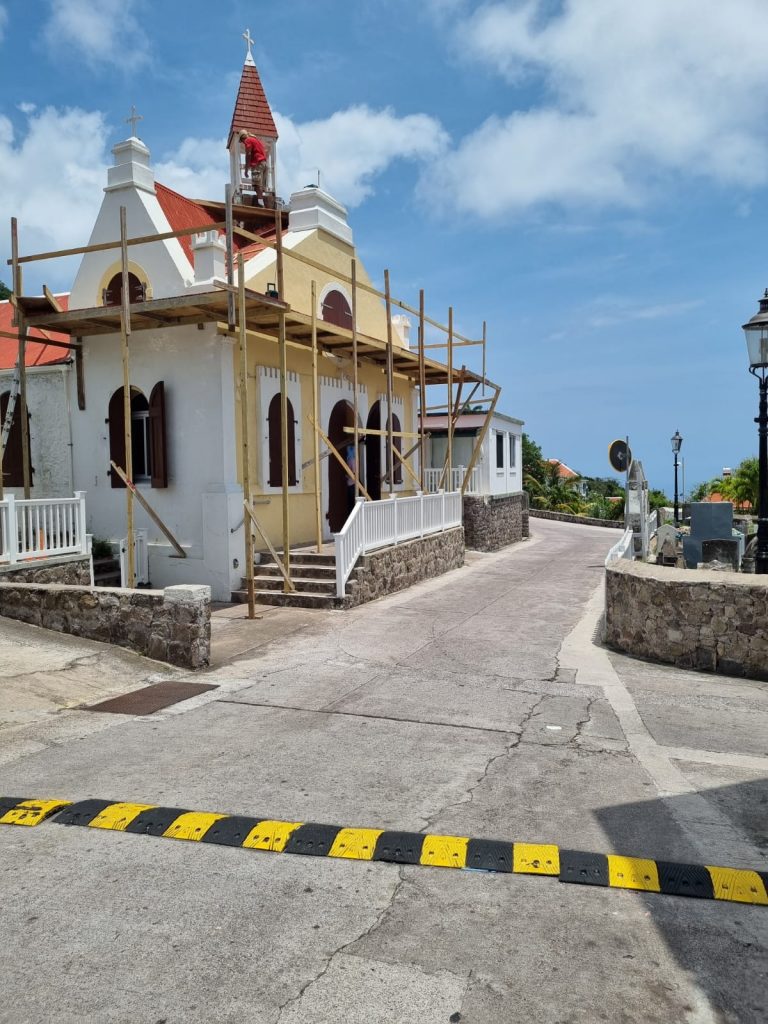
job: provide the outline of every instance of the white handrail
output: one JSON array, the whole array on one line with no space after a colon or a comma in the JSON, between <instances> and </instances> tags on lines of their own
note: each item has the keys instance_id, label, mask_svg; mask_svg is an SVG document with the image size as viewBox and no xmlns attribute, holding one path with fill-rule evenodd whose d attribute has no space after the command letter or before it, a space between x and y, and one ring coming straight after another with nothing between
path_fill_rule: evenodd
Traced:
<instances>
[{"instance_id":1,"label":"white handrail","mask_svg":"<svg viewBox=\"0 0 768 1024\"><path fill-rule=\"evenodd\" d=\"M377 549L457 527L462 524L462 496L458 490L449 493L423 494L401 498L392 497L378 501L368 501L359 497L343 529L334 535L336 570L336 588L338 597L344 597L346 583L356 562L361 555Z\"/></svg>"},{"instance_id":2,"label":"white handrail","mask_svg":"<svg viewBox=\"0 0 768 1024\"><path fill-rule=\"evenodd\" d=\"M606 568L613 562L622 559L627 559L632 560L633 556L634 538L634 533L631 528L627 528L624 532L620 540L611 548L606 557L605 562Z\"/></svg>"},{"instance_id":3,"label":"white handrail","mask_svg":"<svg viewBox=\"0 0 768 1024\"><path fill-rule=\"evenodd\" d=\"M444 469L425 466L424 473L424 488L427 493L437 493L440 489L440 485L444 475ZM462 466L452 467L450 491L460 491L466 474L466 468ZM474 467L470 476L465 493L471 495L478 494L480 489L479 480L479 467Z\"/></svg>"},{"instance_id":4,"label":"white handrail","mask_svg":"<svg viewBox=\"0 0 768 1024\"><path fill-rule=\"evenodd\" d=\"M72 554L88 555L88 543L86 531L85 492L78 491L73 498L51 499L16 499L13 494L0 501L0 564L11 564Z\"/></svg>"}]
</instances>

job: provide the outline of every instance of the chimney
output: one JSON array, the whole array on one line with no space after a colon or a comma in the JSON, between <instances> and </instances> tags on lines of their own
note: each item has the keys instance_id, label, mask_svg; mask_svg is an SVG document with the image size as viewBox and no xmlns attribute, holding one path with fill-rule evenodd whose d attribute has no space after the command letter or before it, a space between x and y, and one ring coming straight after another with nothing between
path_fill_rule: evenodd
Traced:
<instances>
[{"instance_id":1,"label":"chimney","mask_svg":"<svg viewBox=\"0 0 768 1024\"><path fill-rule=\"evenodd\" d=\"M195 284L210 282L215 278L223 280L226 276L226 270L225 259L226 247L224 239L219 235L217 230L196 234L193 239L192 245L194 257Z\"/></svg>"},{"instance_id":2,"label":"chimney","mask_svg":"<svg viewBox=\"0 0 768 1024\"><path fill-rule=\"evenodd\" d=\"M327 193L315 186L309 186L292 194L289 206L289 231L300 231L320 229L350 245L353 245L353 233L347 221L347 210Z\"/></svg>"},{"instance_id":3,"label":"chimney","mask_svg":"<svg viewBox=\"0 0 768 1024\"><path fill-rule=\"evenodd\" d=\"M392 315L392 323L401 340L404 347L410 348L410 333L412 324L410 318L402 314Z\"/></svg>"}]
</instances>

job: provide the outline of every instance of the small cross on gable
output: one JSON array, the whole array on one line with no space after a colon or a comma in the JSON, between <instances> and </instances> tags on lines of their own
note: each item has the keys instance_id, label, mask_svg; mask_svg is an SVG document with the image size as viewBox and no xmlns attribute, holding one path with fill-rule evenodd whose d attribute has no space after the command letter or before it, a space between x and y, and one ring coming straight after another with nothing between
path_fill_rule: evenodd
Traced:
<instances>
[{"instance_id":1,"label":"small cross on gable","mask_svg":"<svg viewBox=\"0 0 768 1024\"><path fill-rule=\"evenodd\" d=\"M246 41L247 47L247 53L246 62L249 62L253 63L253 59L251 50L252 46L256 41L251 37L250 30L246 28L246 30L242 37Z\"/></svg>"},{"instance_id":2,"label":"small cross on gable","mask_svg":"<svg viewBox=\"0 0 768 1024\"><path fill-rule=\"evenodd\" d=\"M126 123L131 123L131 133L132 137L136 137L136 125L138 121L143 120L143 116L138 114L135 105L132 105L131 110L131 115L125 119Z\"/></svg>"}]
</instances>

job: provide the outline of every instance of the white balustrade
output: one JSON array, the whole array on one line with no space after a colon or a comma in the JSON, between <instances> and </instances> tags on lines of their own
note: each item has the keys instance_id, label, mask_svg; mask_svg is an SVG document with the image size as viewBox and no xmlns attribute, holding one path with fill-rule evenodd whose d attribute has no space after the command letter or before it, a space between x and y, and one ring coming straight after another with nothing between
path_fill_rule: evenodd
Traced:
<instances>
[{"instance_id":1,"label":"white balustrade","mask_svg":"<svg viewBox=\"0 0 768 1024\"><path fill-rule=\"evenodd\" d=\"M18 499L11 495L0 501L0 564L13 564L71 554L88 554L88 543L86 533L85 492L75 492L74 498L58 499Z\"/></svg>"},{"instance_id":2,"label":"white balustrade","mask_svg":"<svg viewBox=\"0 0 768 1024\"><path fill-rule=\"evenodd\" d=\"M409 497L369 501L359 498L342 530L334 535L336 566L337 597L344 597L346 583L355 564L362 554L423 536L456 528L462 524L462 497L459 491L449 493L419 494Z\"/></svg>"},{"instance_id":3,"label":"white balustrade","mask_svg":"<svg viewBox=\"0 0 768 1024\"><path fill-rule=\"evenodd\" d=\"M620 540L611 548L606 557L605 563L606 567L615 561L622 559L632 560L634 553L634 533L631 528L627 528L624 532Z\"/></svg>"},{"instance_id":4,"label":"white balustrade","mask_svg":"<svg viewBox=\"0 0 768 1024\"><path fill-rule=\"evenodd\" d=\"M427 493L437 493L440 489L441 481L444 476L444 470L440 468L424 468L424 488ZM466 475L466 468L462 466L452 467L450 491L460 491ZM474 467L470 476L465 492L471 495L479 493L479 472L478 467Z\"/></svg>"}]
</instances>

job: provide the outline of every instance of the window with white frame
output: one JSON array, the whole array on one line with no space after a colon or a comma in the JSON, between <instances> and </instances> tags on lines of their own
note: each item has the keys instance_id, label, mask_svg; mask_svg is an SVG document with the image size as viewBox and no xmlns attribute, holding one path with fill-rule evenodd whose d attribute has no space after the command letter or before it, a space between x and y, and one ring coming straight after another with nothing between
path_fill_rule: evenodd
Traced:
<instances>
[{"instance_id":1,"label":"window with white frame","mask_svg":"<svg viewBox=\"0 0 768 1024\"><path fill-rule=\"evenodd\" d=\"M509 433L509 462L510 468L514 469L516 466L516 437L513 433Z\"/></svg>"},{"instance_id":2,"label":"window with white frame","mask_svg":"<svg viewBox=\"0 0 768 1024\"><path fill-rule=\"evenodd\" d=\"M504 432L498 431L496 433L496 466L497 470L503 470L505 465L505 436Z\"/></svg>"}]
</instances>

